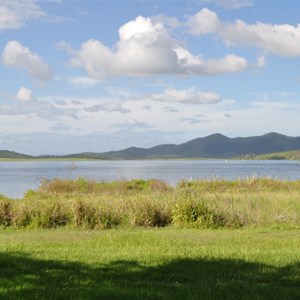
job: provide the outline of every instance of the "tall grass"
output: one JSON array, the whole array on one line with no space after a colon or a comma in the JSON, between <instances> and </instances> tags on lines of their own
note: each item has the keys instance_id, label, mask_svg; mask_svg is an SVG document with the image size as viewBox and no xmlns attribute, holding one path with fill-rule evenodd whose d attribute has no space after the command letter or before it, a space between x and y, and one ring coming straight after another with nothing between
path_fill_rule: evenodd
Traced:
<instances>
[{"instance_id":1,"label":"tall grass","mask_svg":"<svg viewBox=\"0 0 300 300\"><path fill-rule=\"evenodd\" d=\"M22 199L16 200L0 197L0 227L5 228L9 227L18 228L54 228L66 226L77 228L96 229L108 229L118 227L160 227L172 225L178 227L211 228L225 227L229 228L250 227L287 227L300 228L300 181L284 181L265 178L251 178L233 181L217 180L183 181L173 188L160 180L139 180L106 182L97 182L85 179L69 180L58 179L44 180L36 191L31 190L26 193Z\"/></svg>"}]
</instances>

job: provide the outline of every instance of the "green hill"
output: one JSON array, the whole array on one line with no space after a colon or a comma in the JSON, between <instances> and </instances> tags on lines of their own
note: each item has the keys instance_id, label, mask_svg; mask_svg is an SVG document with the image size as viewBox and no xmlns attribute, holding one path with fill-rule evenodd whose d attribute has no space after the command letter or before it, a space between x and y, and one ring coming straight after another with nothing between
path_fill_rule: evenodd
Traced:
<instances>
[{"instance_id":1,"label":"green hill","mask_svg":"<svg viewBox=\"0 0 300 300\"><path fill-rule=\"evenodd\" d=\"M291 137L276 133L269 133L261 136L229 138L221 134L215 134L202 138L198 138L182 144L176 145L171 144L161 145L146 149L133 147L122 150L103 153L99 154L99 158L105 158L109 159L116 158L122 159L161 158L231 158L252 156L270 153L296 150L300 150L300 137Z\"/></svg>"},{"instance_id":2,"label":"green hill","mask_svg":"<svg viewBox=\"0 0 300 300\"><path fill-rule=\"evenodd\" d=\"M33 156L23 154L12 151L4 150L0 150L0 158L3 159L20 159L33 158Z\"/></svg>"},{"instance_id":3,"label":"green hill","mask_svg":"<svg viewBox=\"0 0 300 300\"><path fill-rule=\"evenodd\" d=\"M57 159L153 159L157 158L162 159L206 158L240 158L263 159L300 159L300 137L292 137L276 133L269 133L261 136L243 137L230 138L218 133L206 137L194 139L185 143L179 144L164 144L149 148L143 148L131 147L120 151L100 152L85 152L59 156L55 155L31 156L5 150L0 151L0 158L8 158L12 159L16 158Z\"/></svg>"}]
</instances>

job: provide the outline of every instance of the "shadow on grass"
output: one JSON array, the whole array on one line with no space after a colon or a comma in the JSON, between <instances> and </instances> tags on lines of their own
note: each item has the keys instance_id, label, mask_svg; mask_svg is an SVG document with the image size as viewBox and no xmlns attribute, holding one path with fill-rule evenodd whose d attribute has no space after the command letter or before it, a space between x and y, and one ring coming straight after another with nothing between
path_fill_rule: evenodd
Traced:
<instances>
[{"instance_id":1,"label":"shadow on grass","mask_svg":"<svg viewBox=\"0 0 300 300\"><path fill-rule=\"evenodd\" d=\"M262 264L251 263L240 260L197 260L179 259L155 267L144 266L134 261L117 261L110 264L93 266L77 263L47 260L38 260L21 253L0 253L0 299L7 299L300 299L300 263L290 265L280 268L276 268Z\"/></svg>"}]
</instances>

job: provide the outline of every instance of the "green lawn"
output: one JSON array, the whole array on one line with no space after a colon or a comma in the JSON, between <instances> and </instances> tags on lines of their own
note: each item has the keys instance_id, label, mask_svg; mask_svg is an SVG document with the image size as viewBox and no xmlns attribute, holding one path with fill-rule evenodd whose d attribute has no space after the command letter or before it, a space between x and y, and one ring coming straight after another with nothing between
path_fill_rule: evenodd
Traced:
<instances>
[{"instance_id":1,"label":"green lawn","mask_svg":"<svg viewBox=\"0 0 300 300\"><path fill-rule=\"evenodd\" d=\"M109 230L83 230L70 228L26 230L7 229L0 231L0 299L7 299L300 299L300 230L252 229L180 229L170 226L165 228L136 228Z\"/></svg>"}]
</instances>

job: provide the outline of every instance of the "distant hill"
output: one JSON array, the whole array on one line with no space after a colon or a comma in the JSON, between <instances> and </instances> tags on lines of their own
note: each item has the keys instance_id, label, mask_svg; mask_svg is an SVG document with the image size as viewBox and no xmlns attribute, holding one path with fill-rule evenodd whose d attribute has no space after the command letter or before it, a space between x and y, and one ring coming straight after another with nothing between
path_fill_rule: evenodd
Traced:
<instances>
[{"instance_id":1,"label":"distant hill","mask_svg":"<svg viewBox=\"0 0 300 300\"><path fill-rule=\"evenodd\" d=\"M276 133L269 133L262 136L230 138L218 133L202 138L197 138L185 143L177 145L169 144L156 146L148 149L132 147L119 151L113 151L99 154L99 158L119 159L158 158L230 158L251 156L269 153L286 151L299 150L300 148L300 137L291 137Z\"/></svg>"},{"instance_id":2,"label":"distant hill","mask_svg":"<svg viewBox=\"0 0 300 300\"><path fill-rule=\"evenodd\" d=\"M273 156L280 152L300 150L300 137L292 137L276 133L269 133L261 136L243 137L230 138L218 133L201 138L197 138L187 142L178 145L172 144L164 144L149 148L143 148L131 147L123 150L100 153L85 152L60 156L55 156L47 155L35 157L36 158L61 158L76 159L80 158L91 159L151 159L160 158L164 159L171 158L175 159L179 158L251 158L260 155L271 153ZM9 151L0 151L0 158L32 158L32 156L25 155Z\"/></svg>"},{"instance_id":3,"label":"distant hill","mask_svg":"<svg viewBox=\"0 0 300 300\"><path fill-rule=\"evenodd\" d=\"M13 159L21 159L32 158L33 156L23 154L12 151L4 150L0 150L0 158Z\"/></svg>"}]
</instances>

